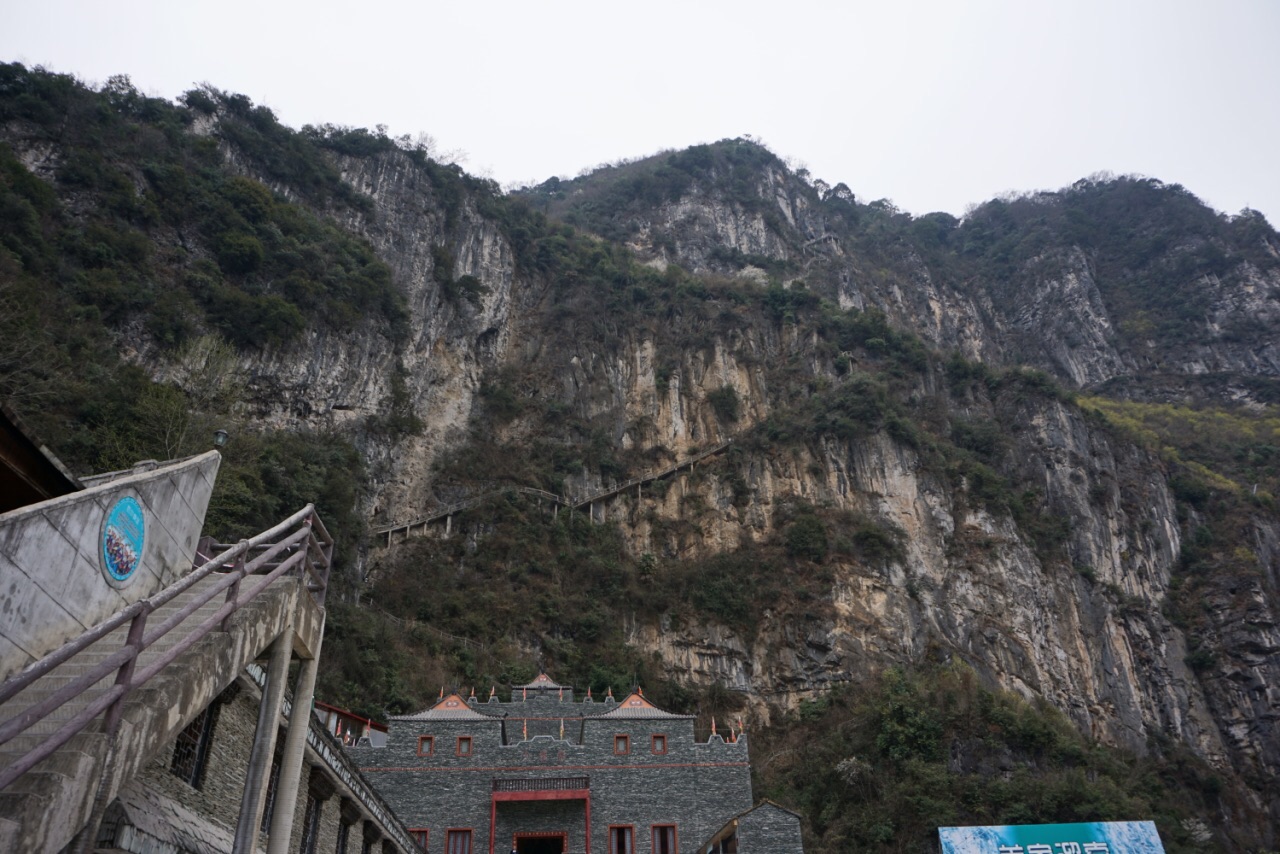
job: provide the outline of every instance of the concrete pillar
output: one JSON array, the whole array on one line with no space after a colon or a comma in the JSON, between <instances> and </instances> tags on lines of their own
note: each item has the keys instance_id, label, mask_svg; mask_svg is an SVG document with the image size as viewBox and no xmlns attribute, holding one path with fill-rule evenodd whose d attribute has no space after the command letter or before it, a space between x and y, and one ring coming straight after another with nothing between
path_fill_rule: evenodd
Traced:
<instances>
[{"instance_id":1,"label":"concrete pillar","mask_svg":"<svg viewBox=\"0 0 1280 854\"><path fill-rule=\"evenodd\" d=\"M278 722L286 684L288 664L292 650L292 618L271 646L271 656L260 706L258 719L233 847L233 854L254 854L259 830L274 753Z\"/></svg>"},{"instance_id":2,"label":"concrete pillar","mask_svg":"<svg viewBox=\"0 0 1280 854\"><path fill-rule=\"evenodd\" d=\"M270 830L267 854L286 854L289 846L301 774L303 769L306 735L310 725L311 712L319 657L323 640L323 625L318 635L313 657L302 661L292 700L292 707L284 747L275 803Z\"/></svg>"}]
</instances>

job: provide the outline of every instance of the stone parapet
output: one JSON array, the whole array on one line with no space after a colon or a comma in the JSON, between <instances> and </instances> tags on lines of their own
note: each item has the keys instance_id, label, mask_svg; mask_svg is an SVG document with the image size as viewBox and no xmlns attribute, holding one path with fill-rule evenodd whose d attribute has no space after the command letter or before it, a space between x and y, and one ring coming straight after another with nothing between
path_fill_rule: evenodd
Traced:
<instances>
[{"instance_id":1,"label":"stone parapet","mask_svg":"<svg viewBox=\"0 0 1280 854\"><path fill-rule=\"evenodd\" d=\"M191 571L193 558L221 457L216 451L118 476L76 492L0 514L0 570L6 604L0 623L0 682L138 600L151 596ZM136 542L141 546L123 579L115 578L104 568L109 516L131 508L142 523Z\"/></svg>"}]
</instances>

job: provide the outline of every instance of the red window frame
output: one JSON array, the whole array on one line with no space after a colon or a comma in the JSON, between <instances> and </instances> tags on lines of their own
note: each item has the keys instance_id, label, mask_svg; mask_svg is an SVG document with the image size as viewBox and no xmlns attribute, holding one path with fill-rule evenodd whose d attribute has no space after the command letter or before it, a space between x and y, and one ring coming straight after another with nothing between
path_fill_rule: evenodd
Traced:
<instances>
[{"instance_id":1,"label":"red window frame","mask_svg":"<svg viewBox=\"0 0 1280 854\"><path fill-rule=\"evenodd\" d=\"M674 824L655 824L651 826L651 841L653 854L678 854L679 850L678 845L678 839L677 826ZM659 850L658 843L659 830L666 830L670 829L670 840L671 844L669 850Z\"/></svg>"},{"instance_id":2,"label":"red window frame","mask_svg":"<svg viewBox=\"0 0 1280 854\"><path fill-rule=\"evenodd\" d=\"M459 736L457 740L456 755L460 757L468 757L473 755L473 739L469 736Z\"/></svg>"},{"instance_id":3,"label":"red window frame","mask_svg":"<svg viewBox=\"0 0 1280 854\"><path fill-rule=\"evenodd\" d=\"M426 735L418 736L417 756L421 757L426 756L432 756L434 753L434 736ZM424 744L428 747L424 752L423 748Z\"/></svg>"},{"instance_id":4,"label":"red window frame","mask_svg":"<svg viewBox=\"0 0 1280 854\"><path fill-rule=\"evenodd\" d=\"M651 737L651 752L656 755L666 755L668 748L667 736L664 734L653 734Z\"/></svg>"},{"instance_id":5,"label":"red window frame","mask_svg":"<svg viewBox=\"0 0 1280 854\"><path fill-rule=\"evenodd\" d=\"M428 851L429 828L409 828L408 832L410 836L417 845L420 850L424 852Z\"/></svg>"},{"instance_id":6,"label":"red window frame","mask_svg":"<svg viewBox=\"0 0 1280 854\"><path fill-rule=\"evenodd\" d=\"M445 854L472 854L473 828L448 828L446 832L446 847Z\"/></svg>"},{"instance_id":7,"label":"red window frame","mask_svg":"<svg viewBox=\"0 0 1280 854\"><path fill-rule=\"evenodd\" d=\"M635 848L634 844L635 834L635 826L631 824L626 825L608 825L608 841L609 847L608 854L635 854ZM615 845L615 831L626 831L625 835L626 843L621 850Z\"/></svg>"},{"instance_id":8,"label":"red window frame","mask_svg":"<svg viewBox=\"0 0 1280 854\"><path fill-rule=\"evenodd\" d=\"M629 755L631 751L629 734L615 734L614 739L614 755ZM618 746L622 747L621 751Z\"/></svg>"}]
</instances>

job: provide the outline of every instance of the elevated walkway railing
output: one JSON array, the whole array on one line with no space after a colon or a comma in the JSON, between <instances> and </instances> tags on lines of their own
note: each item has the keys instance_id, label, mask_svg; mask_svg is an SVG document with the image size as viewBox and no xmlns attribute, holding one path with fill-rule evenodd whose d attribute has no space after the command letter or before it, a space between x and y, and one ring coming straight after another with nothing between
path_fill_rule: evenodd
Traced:
<instances>
[{"instance_id":1,"label":"elevated walkway railing","mask_svg":"<svg viewBox=\"0 0 1280 854\"><path fill-rule=\"evenodd\" d=\"M626 491L630 489L668 476L686 468L692 468L696 463L721 452L732 444L732 438L703 451L698 454L658 471L649 473L621 484L602 490L579 500L572 505L573 509L588 507L598 501Z\"/></svg>"},{"instance_id":2,"label":"elevated walkway railing","mask_svg":"<svg viewBox=\"0 0 1280 854\"><path fill-rule=\"evenodd\" d=\"M47 758L105 713L102 730L114 737L127 698L209 633L226 629L230 617L281 578L290 574L299 575L319 605L323 605L328 583L334 541L310 504L281 523L253 537L226 548L156 595L133 604L21 671L0 686L0 707L64 663L128 625L125 644L40 701L0 724L0 746L8 743L115 673L114 685L92 698L70 719L0 771L0 791ZM139 670L135 667L141 655L220 594L224 595L223 605ZM214 584L202 585L198 594L158 625L147 629L148 615L215 573L223 574ZM242 582L251 575L256 582L242 592Z\"/></svg>"},{"instance_id":3,"label":"elevated walkway railing","mask_svg":"<svg viewBox=\"0 0 1280 854\"><path fill-rule=\"evenodd\" d=\"M427 525L447 518L501 496L513 493L528 495L549 501L556 505L572 510L592 507L596 502L669 476L686 468L692 469L695 464L728 448L734 440L730 439L704 450L693 456L661 469L581 497L567 497L534 487L516 486L487 491L475 497L434 510L429 514L405 523L398 523L373 529L377 537L386 537L386 544L390 545L393 534L400 533L408 536L415 527L425 529Z\"/></svg>"},{"instance_id":4,"label":"elevated walkway railing","mask_svg":"<svg viewBox=\"0 0 1280 854\"><path fill-rule=\"evenodd\" d=\"M494 778L492 782L493 792L554 791L575 791L589 789L589 777L523 778Z\"/></svg>"}]
</instances>

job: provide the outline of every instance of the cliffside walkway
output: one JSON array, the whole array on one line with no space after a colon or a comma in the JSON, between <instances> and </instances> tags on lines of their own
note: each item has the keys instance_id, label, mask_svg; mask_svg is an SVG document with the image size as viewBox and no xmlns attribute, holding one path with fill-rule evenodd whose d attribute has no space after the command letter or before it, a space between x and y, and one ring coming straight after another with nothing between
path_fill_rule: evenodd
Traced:
<instances>
[{"instance_id":1,"label":"cliffside walkway","mask_svg":"<svg viewBox=\"0 0 1280 854\"><path fill-rule=\"evenodd\" d=\"M430 524L444 520L448 530L453 515L513 492L527 495L551 502L556 508L563 507L571 511L587 508L594 514L594 505L598 502L630 490L634 488L638 490L645 484L667 477L684 469L692 470L696 463L726 450L732 443L733 439L728 439L693 456L664 468L590 494L584 497L570 498L537 488L518 486L487 491L472 498L437 509L427 515L406 523L399 523L378 528L373 531L379 538L385 536L385 545L391 546L393 535L400 534L407 539L416 528L423 534Z\"/></svg>"},{"instance_id":2,"label":"cliffside walkway","mask_svg":"<svg viewBox=\"0 0 1280 854\"><path fill-rule=\"evenodd\" d=\"M174 584L133 604L34 663L0 685L0 851L91 851L106 806L161 750L172 749L173 739L265 650L318 654L324 619L323 607L333 543L310 505L267 532L221 550Z\"/></svg>"}]
</instances>

